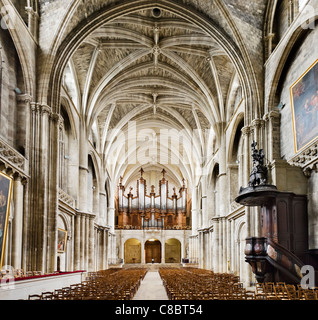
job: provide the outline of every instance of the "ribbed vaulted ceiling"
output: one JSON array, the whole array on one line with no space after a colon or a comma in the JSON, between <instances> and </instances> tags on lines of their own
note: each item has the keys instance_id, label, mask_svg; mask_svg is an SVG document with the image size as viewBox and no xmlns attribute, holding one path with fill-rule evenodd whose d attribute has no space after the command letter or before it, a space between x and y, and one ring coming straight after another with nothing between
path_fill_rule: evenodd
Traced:
<instances>
[{"instance_id":1,"label":"ribbed vaulted ceiling","mask_svg":"<svg viewBox=\"0 0 318 320\"><path fill-rule=\"evenodd\" d=\"M189 184L195 183L195 177L203 166L211 151L214 127L218 123L226 121L227 109L234 99L239 85L238 77L231 61L215 40L206 34L197 26L167 11L154 8L124 15L102 26L89 35L73 55L70 62L75 76L82 106L81 114L85 115L88 132L92 132L98 149L105 159L105 168L115 180L120 176L135 175L141 166L152 171L159 167L165 167L167 171L173 173L176 183L181 182L185 176ZM121 140L121 132L125 137L125 141Z\"/></svg>"}]
</instances>

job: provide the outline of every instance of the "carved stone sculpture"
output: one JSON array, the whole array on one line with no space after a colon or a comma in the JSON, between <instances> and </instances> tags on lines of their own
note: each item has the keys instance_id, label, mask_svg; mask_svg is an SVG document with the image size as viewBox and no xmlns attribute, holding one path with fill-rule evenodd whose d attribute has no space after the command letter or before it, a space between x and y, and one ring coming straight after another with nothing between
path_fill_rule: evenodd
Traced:
<instances>
[{"instance_id":1,"label":"carved stone sculpture","mask_svg":"<svg viewBox=\"0 0 318 320\"><path fill-rule=\"evenodd\" d=\"M266 166L264 164L264 154L263 149L258 150L256 149L257 143L258 142L253 141L252 146L251 144L252 148L253 167L250 176L248 186L252 187L260 185L265 185L267 182L268 171Z\"/></svg>"}]
</instances>

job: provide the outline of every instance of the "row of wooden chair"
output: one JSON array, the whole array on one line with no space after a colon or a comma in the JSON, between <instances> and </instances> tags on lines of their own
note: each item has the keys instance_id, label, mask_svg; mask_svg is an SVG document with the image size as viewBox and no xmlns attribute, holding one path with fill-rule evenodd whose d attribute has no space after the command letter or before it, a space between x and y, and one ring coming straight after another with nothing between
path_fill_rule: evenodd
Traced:
<instances>
[{"instance_id":1,"label":"row of wooden chair","mask_svg":"<svg viewBox=\"0 0 318 320\"><path fill-rule=\"evenodd\" d=\"M141 281L144 277L147 271L148 270L142 268L130 269L111 268L109 269L96 272L90 272L84 281L80 283L74 284L64 288L58 289L53 292L42 292L42 294L33 295L29 295L28 299L31 300L132 300L140 285Z\"/></svg>"},{"instance_id":2,"label":"row of wooden chair","mask_svg":"<svg viewBox=\"0 0 318 320\"><path fill-rule=\"evenodd\" d=\"M222 273L215 273L212 271L194 268L179 268L166 267L158 269L168 296L172 300L317 300L318 296L318 289L314 288L309 289L305 289L298 285L296 286L282 282L272 283L274 282L256 284L255 290L247 290L240 281L239 277L232 274Z\"/></svg>"},{"instance_id":3,"label":"row of wooden chair","mask_svg":"<svg viewBox=\"0 0 318 320\"><path fill-rule=\"evenodd\" d=\"M246 290L241 282L239 282L239 277L232 274L222 273L215 273L212 271L194 268L169 268L160 268L159 272L168 296L172 300L221 300L254 299L254 292Z\"/></svg>"},{"instance_id":4,"label":"row of wooden chair","mask_svg":"<svg viewBox=\"0 0 318 320\"><path fill-rule=\"evenodd\" d=\"M318 300L318 288L303 288L300 284L296 285L292 284L288 284L284 282L269 282L265 283L256 283L256 290L255 294L260 296L264 295L267 300Z\"/></svg>"},{"instance_id":5,"label":"row of wooden chair","mask_svg":"<svg viewBox=\"0 0 318 320\"><path fill-rule=\"evenodd\" d=\"M15 278L24 278L36 276L40 276L46 274L41 271L26 271L22 269L16 269L10 268L12 269L5 269L0 272L0 279L5 278L6 278L9 276ZM59 272L54 272L51 274L56 274Z\"/></svg>"}]
</instances>

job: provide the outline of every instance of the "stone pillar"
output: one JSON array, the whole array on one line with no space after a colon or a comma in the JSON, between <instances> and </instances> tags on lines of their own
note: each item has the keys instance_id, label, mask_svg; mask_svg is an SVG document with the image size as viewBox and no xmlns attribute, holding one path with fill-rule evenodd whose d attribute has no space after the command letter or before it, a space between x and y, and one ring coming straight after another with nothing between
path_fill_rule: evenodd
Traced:
<instances>
[{"instance_id":1,"label":"stone pillar","mask_svg":"<svg viewBox=\"0 0 318 320\"><path fill-rule=\"evenodd\" d=\"M250 144L251 146L250 135L251 131L249 126L246 126L242 128L242 132L244 144L244 153L243 174L243 178L244 186L247 186L249 181L249 177L251 169L250 164ZM245 207L246 220L247 232L247 237L248 237L252 236L253 232L251 224L251 208L249 207Z\"/></svg>"},{"instance_id":2,"label":"stone pillar","mask_svg":"<svg viewBox=\"0 0 318 320\"><path fill-rule=\"evenodd\" d=\"M198 222L198 213L197 209L198 205L197 200L197 187L194 187L192 190L192 208L191 212L192 218L192 235L193 235L197 234Z\"/></svg>"},{"instance_id":3,"label":"stone pillar","mask_svg":"<svg viewBox=\"0 0 318 320\"><path fill-rule=\"evenodd\" d=\"M141 244L141 263L144 264L145 264L145 244L144 239L142 239Z\"/></svg>"},{"instance_id":4,"label":"stone pillar","mask_svg":"<svg viewBox=\"0 0 318 320\"><path fill-rule=\"evenodd\" d=\"M103 236L103 260L102 269L104 270L108 268L108 230L106 229L104 229Z\"/></svg>"},{"instance_id":5,"label":"stone pillar","mask_svg":"<svg viewBox=\"0 0 318 320\"><path fill-rule=\"evenodd\" d=\"M29 218L30 220L29 199L29 183L27 179L23 180L24 189L23 200L24 207L23 226L24 224L23 231L23 241L22 246L23 244L22 253L22 264L21 268L25 270L29 270L29 264L31 261L29 254L31 250L29 250L29 239L30 235L29 228L31 224Z\"/></svg>"},{"instance_id":6,"label":"stone pillar","mask_svg":"<svg viewBox=\"0 0 318 320\"><path fill-rule=\"evenodd\" d=\"M105 225L107 224L106 213L106 194L104 192L100 192L99 195L99 220L98 218L99 224Z\"/></svg>"},{"instance_id":7,"label":"stone pillar","mask_svg":"<svg viewBox=\"0 0 318 320\"><path fill-rule=\"evenodd\" d=\"M112 250L114 258L114 263L117 263L117 251L116 240L116 236L113 232L112 235Z\"/></svg>"},{"instance_id":8,"label":"stone pillar","mask_svg":"<svg viewBox=\"0 0 318 320\"><path fill-rule=\"evenodd\" d=\"M223 272L226 272L227 270L227 240L228 236L227 231L227 221L225 217L223 217L222 220L222 225L223 229L222 234L223 232L222 241L222 248L223 266Z\"/></svg>"},{"instance_id":9,"label":"stone pillar","mask_svg":"<svg viewBox=\"0 0 318 320\"><path fill-rule=\"evenodd\" d=\"M267 34L267 35L264 40L265 42L266 54L266 58L265 60L267 60L267 58L271 55L273 48L273 39L275 35L274 33L271 33Z\"/></svg>"},{"instance_id":10,"label":"stone pillar","mask_svg":"<svg viewBox=\"0 0 318 320\"><path fill-rule=\"evenodd\" d=\"M84 245L84 256L85 270L89 270L89 239L90 227L89 223L90 217L89 219L89 214L85 214L85 228Z\"/></svg>"},{"instance_id":11,"label":"stone pillar","mask_svg":"<svg viewBox=\"0 0 318 320\"><path fill-rule=\"evenodd\" d=\"M115 215L115 209L113 208L108 208L108 223L111 228L111 231L114 232Z\"/></svg>"},{"instance_id":12,"label":"stone pillar","mask_svg":"<svg viewBox=\"0 0 318 320\"><path fill-rule=\"evenodd\" d=\"M60 115L56 113L50 114L49 139L49 143L50 147L49 152L48 169L49 167L48 178L48 202L47 206L48 214L47 221L48 229L47 236L44 232L44 237L48 236L47 237L47 249L46 254L47 268L46 266L47 272L52 272L57 269L57 232L58 234L57 225L58 210L59 192L58 184L59 174L59 143L57 143L59 140L60 125L62 124Z\"/></svg>"},{"instance_id":13,"label":"stone pillar","mask_svg":"<svg viewBox=\"0 0 318 320\"><path fill-rule=\"evenodd\" d=\"M29 204L30 212L29 228L31 236L30 235L28 247L30 251L30 258L29 269L48 272L54 270L56 266L57 246L57 237L56 222L58 198L57 180L58 150L58 144L55 142L58 141L58 116L51 113L50 107L32 102L31 107L32 112L31 119L30 154L29 164L30 162L30 200Z\"/></svg>"},{"instance_id":14,"label":"stone pillar","mask_svg":"<svg viewBox=\"0 0 318 320\"><path fill-rule=\"evenodd\" d=\"M208 227L209 222L208 217L209 219L209 216L207 208L207 176L205 175L201 177L201 178L202 196L201 194L202 200L201 198L202 204L202 209L201 207L202 213L201 211L202 217L202 223L201 227L205 228Z\"/></svg>"},{"instance_id":15,"label":"stone pillar","mask_svg":"<svg viewBox=\"0 0 318 320\"><path fill-rule=\"evenodd\" d=\"M67 237L69 237L69 243L71 247L71 250L69 250L68 265L68 270L70 271L74 271L75 245L75 218L74 214L71 218L71 235Z\"/></svg>"},{"instance_id":16,"label":"stone pillar","mask_svg":"<svg viewBox=\"0 0 318 320\"><path fill-rule=\"evenodd\" d=\"M214 217L213 219L212 217L213 225L212 241L213 249L212 251L213 255L212 259L213 271L215 272L219 272L219 262L220 264L219 255L219 219L218 217Z\"/></svg>"},{"instance_id":17,"label":"stone pillar","mask_svg":"<svg viewBox=\"0 0 318 320\"><path fill-rule=\"evenodd\" d=\"M27 159L29 159L30 143L30 133L31 113L30 104L32 100L32 99L29 95L25 94L20 94L22 95L17 95L17 103L18 121L17 126L18 136L17 138L19 147L22 147L24 150L24 154Z\"/></svg>"},{"instance_id":18,"label":"stone pillar","mask_svg":"<svg viewBox=\"0 0 318 320\"><path fill-rule=\"evenodd\" d=\"M198 254L199 264L199 268L203 268L204 264L203 246L202 232L203 231L199 231L198 234L198 242L199 250Z\"/></svg>"},{"instance_id":19,"label":"stone pillar","mask_svg":"<svg viewBox=\"0 0 318 320\"><path fill-rule=\"evenodd\" d=\"M83 212L87 212L88 210L87 194L88 176L89 171L88 168L88 156L87 137L86 132L85 125L81 123L80 129L79 140L79 210Z\"/></svg>"},{"instance_id":20,"label":"stone pillar","mask_svg":"<svg viewBox=\"0 0 318 320\"><path fill-rule=\"evenodd\" d=\"M275 110L268 112L265 116L264 114L265 126L265 137L268 142L266 150L266 155L269 161L272 162L273 160L280 159L280 112Z\"/></svg>"},{"instance_id":21,"label":"stone pillar","mask_svg":"<svg viewBox=\"0 0 318 320\"><path fill-rule=\"evenodd\" d=\"M95 235L94 224L95 216L93 215L89 215L89 231L88 250L88 271L94 271L95 269L94 263L95 251ZM98 252L100 251L96 249Z\"/></svg>"},{"instance_id":22,"label":"stone pillar","mask_svg":"<svg viewBox=\"0 0 318 320\"><path fill-rule=\"evenodd\" d=\"M218 178L219 194L222 199L219 199L218 204L219 205L217 209L218 210L217 214L221 216L225 216L228 212L228 208L227 208L229 200L228 196L229 194L229 188L227 178L227 167L226 144L226 136L224 132L225 123L219 123L220 140L218 153L219 155L219 174Z\"/></svg>"},{"instance_id":23,"label":"stone pillar","mask_svg":"<svg viewBox=\"0 0 318 320\"><path fill-rule=\"evenodd\" d=\"M23 186L21 182L21 178L19 175L15 177L13 187L13 197L14 207L13 228L13 232L12 255L12 266L17 269L22 269L22 239L23 233L22 235L23 225Z\"/></svg>"},{"instance_id":24,"label":"stone pillar","mask_svg":"<svg viewBox=\"0 0 318 320\"><path fill-rule=\"evenodd\" d=\"M30 31L30 32L37 41L38 38L38 26L39 16L36 9L31 6L26 6L25 9L28 15L28 27Z\"/></svg>"},{"instance_id":25,"label":"stone pillar","mask_svg":"<svg viewBox=\"0 0 318 320\"><path fill-rule=\"evenodd\" d=\"M230 270L232 273L235 269L235 246L234 229L234 220L231 219L229 222L230 222L230 229L231 239L230 244L231 248L230 253L231 251L230 260Z\"/></svg>"},{"instance_id":26,"label":"stone pillar","mask_svg":"<svg viewBox=\"0 0 318 320\"><path fill-rule=\"evenodd\" d=\"M74 242L74 269L76 270L80 270L81 268L81 246L80 242L81 232L81 216L78 212L75 217L75 221L74 236L75 237Z\"/></svg>"},{"instance_id":27,"label":"stone pillar","mask_svg":"<svg viewBox=\"0 0 318 320\"><path fill-rule=\"evenodd\" d=\"M162 249L161 247L162 256L161 263L165 263L165 239L162 239Z\"/></svg>"},{"instance_id":28,"label":"stone pillar","mask_svg":"<svg viewBox=\"0 0 318 320\"><path fill-rule=\"evenodd\" d=\"M85 269L85 265L84 261L85 257L85 246L84 248L85 242L85 225L86 227L85 220L85 216L82 212L80 215L81 219L81 224L80 228L81 232L80 233L80 269L83 270Z\"/></svg>"}]
</instances>

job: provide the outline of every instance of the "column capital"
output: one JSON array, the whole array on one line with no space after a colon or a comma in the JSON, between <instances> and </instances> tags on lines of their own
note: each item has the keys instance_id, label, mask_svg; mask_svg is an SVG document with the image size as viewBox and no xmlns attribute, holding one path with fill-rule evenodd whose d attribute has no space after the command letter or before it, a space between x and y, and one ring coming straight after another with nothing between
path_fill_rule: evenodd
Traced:
<instances>
[{"instance_id":1,"label":"column capital","mask_svg":"<svg viewBox=\"0 0 318 320\"><path fill-rule=\"evenodd\" d=\"M277 110L272 110L270 111L263 116L264 121L268 121L274 119L280 119L281 115L279 111Z\"/></svg>"},{"instance_id":2,"label":"column capital","mask_svg":"<svg viewBox=\"0 0 318 320\"><path fill-rule=\"evenodd\" d=\"M251 130L250 126L244 126L241 130L242 134L245 136L250 135L248 134L252 131Z\"/></svg>"},{"instance_id":3,"label":"column capital","mask_svg":"<svg viewBox=\"0 0 318 320\"><path fill-rule=\"evenodd\" d=\"M263 119L254 119L253 121L252 119L251 126L255 127L259 127L257 128L264 126L265 124L265 120Z\"/></svg>"},{"instance_id":4,"label":"column capital","mask_svg":"<svg viewBox=\"0 0 318 320\"><path fill-rule=\"evenodd\" d=\"M32 99L31 95L27 94L18 94L20 95L16 95L16 98L18 102L25 103L31 103Z\"/></svg>"}]
</instances>

